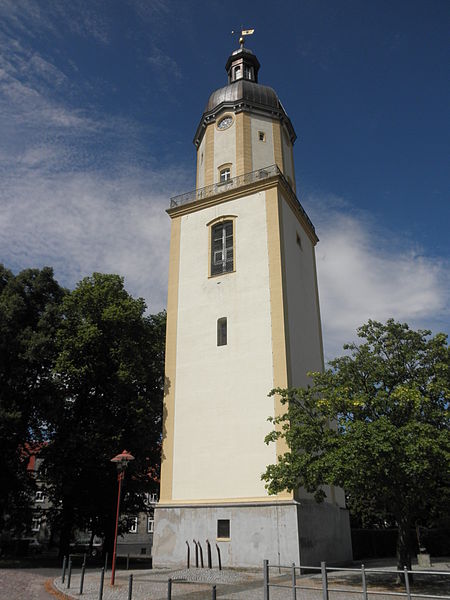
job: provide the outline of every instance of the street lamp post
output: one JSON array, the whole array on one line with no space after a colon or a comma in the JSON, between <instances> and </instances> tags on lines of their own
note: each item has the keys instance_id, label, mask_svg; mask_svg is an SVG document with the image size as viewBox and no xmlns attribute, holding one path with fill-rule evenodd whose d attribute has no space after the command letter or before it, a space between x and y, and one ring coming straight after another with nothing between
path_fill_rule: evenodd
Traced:
<instances>
[{"instance_id":1,"label":"street lamp post","mask_svg":"<svg viewBox=\"0 0 450 600\"><path fill-rule=\"evenodd\" d=\"M118 492L117 505L116 518L114 542L114 546L112 562L111 581L111 585L114 585L115 581L115 573L116 553L117 547L118 525L120 508L121 490L122 482L124 478L125 472L129 461L134 460L134 457L127 451L125 450L120 454L111 459L111 462L115 462L117 466L118 474Z\"/></svg>"}]
</instances>

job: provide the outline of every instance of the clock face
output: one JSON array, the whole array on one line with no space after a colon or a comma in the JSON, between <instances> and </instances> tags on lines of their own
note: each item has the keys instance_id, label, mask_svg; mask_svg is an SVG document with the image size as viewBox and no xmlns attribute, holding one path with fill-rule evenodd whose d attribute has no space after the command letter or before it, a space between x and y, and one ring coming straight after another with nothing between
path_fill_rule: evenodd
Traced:
<instances>
[{"instance_id":1,"label":"clock face","mask_svg":"<svg viewBox=\"0 0 450 600\"><path fill-rule=\"evenodd\" d=\"M222 118L217 125L219 129L223 130L228 128L229 127L230 127L233 122L233 120L232 116L229 116L229 115Z\"/></svg>"}]
</instances>

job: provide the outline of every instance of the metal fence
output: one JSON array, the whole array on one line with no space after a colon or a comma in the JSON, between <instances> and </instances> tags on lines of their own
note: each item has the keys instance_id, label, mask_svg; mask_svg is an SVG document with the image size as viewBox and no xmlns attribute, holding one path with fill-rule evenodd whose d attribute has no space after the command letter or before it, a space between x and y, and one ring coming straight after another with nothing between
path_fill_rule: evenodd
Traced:
<instances>
[{"instance_id":1,"label":"metal fence","mask_svg":"<svg viewBox=\"0 0 450 600\"><path fill-rule=\"evenodd\" d=\"M330 593L333 593L333 599L338 594L342 594L343 599L351 598L350 594L356 594L355 598L361 598L365 600L369 600L369 597L380 596L386 598L397 597L412 600L416 598L421 598L437 600L450 600L450 596L424 593L410 589L412 576L450 576L450 571L427 571L409 570L405 567L403 571L382 569L366 569L362 564L360 569L354 568L347 568L327 567L325 562L322 562L320 567L316 567L301 565L297 566L293 564L290 566L270 565L268 560L264 560L264 600L270 600L270 588L289 589L293 600L297 600L297 590L309 590L316 593L321 592L323 600L330 600ZM368 575L379 574L394 576L400 576L404 583L404 591L394 591L388 590L384 591L369 589ZM358 587L338 587L334 584L329 582L328 572L344 572L358 575L360 582ZM306 571L318 571L320 575L320 587L307 586L298 583L297 574L303 574ZM271 569L290 571L290 584L280 583L271 583L269 574Z\"/></svg>"}]
</instances>

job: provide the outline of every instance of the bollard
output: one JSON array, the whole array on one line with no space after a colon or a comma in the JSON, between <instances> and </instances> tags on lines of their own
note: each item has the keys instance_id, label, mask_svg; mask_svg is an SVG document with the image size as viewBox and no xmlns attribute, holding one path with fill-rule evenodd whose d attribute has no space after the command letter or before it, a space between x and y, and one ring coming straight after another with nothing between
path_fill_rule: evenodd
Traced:
<instances>
[{"instance_id":1,"label":"bollard","mask_svg":"<svg viewBox=\"0 0 450 600\"><path fill-rule=\"evenodd\" d=\"M105 563L104 570L105 574L107 573L108 559L108 552L106 552L105 557Z\"/></svg>"},{"instance_id":2,"label":"bollard","mask_svg":"<svg viewBox=\"0 0 450 600\"><path fill-rule=\"evenodd\" d=\"M63 557L63 562L61 578L61 582L64 583L65 579L66 565L66 556Z\"/></svg>"},{"instance_id":3,"label":"bollard","mask_svg":"<svg viewBox=\"0 0 450 600\"><path fill-rule=\"evenodd\" d=\"M409 581L409 576L407 567L405 565L404 570L405 584L405 588L408 600L411 600L411 595Z\"/></svg>"},{"instance_id":4,"label":"bollard","mask_svg":"<svg viewBox=\"0 0 450 600\"><path fill-rule=\"evenodd\" d=\"M269 600L269 562L266 558L263 562L264 585L264 600Z\"/></svg>"},{"instance_id":5,"label":"bollard","mask_svg":"<svg viewBox=\"0 0 450 600\"><path fill-rule=\"evenodd\" d=\"M187 551L187 569L190 569L190 547L188 542L186 539Z\"/></svg>"},{"instance_id":6,"label":"bollard","mask_svg":"<svg viewBox=\"0 0 450 600\"><path fill-rule=\"evenodd\" d=\"M133 581L133 574L130 574L129 577L128 594L128 600L132 600Z\"/></svg>"},{"instance_id":7,"label":"bollard","mask_svg":"<svg viewBox=\"0 0 450 600\"><path fill-rule=\"evenodd\" d=\"M82 595L83 593L84 582L85 570L85 564L83 563L81 571L80 586L79 591L79 595Z\"/></svg>"},{"instance_id":8,"label":"bollard","mask_svg":"<svg viewBox=\"0 0 450 600\"><path fill-rule=\"evenodd\" d=\"M292 563L292 596L293 600L295 600L297 599L296 590L296 578L295 563Z\"/></svg>"},{"instance_id":9,"label":"bollard","mask_svg":"<svg viewBox=\"0 0 450 600\"><path fill-rule=\"evenodd\" d=\"M363 563L361 566L362 585L363 599L364 600L368 600L367 589L366 577L364 565Z\"/></svg>"},{"instance_id":10,"label":"bollard","mask_svg":"<svg viewBox=\"0 0 450 600\"><path fill-rule=\"evenodd\" d=\"M67 585L67 589L70 589L71 580L72 568L72 560L73 559L69 558L68 565L68 570Z\"/></svg>"},{"instance_id":11,"label":"bollard","mask_svg":"<svg viewBox=\"0 0 450 600\"><path fill-rule=\"evenodd\" d=\"M217 543L216 542L216 546L218 557L218 562L219 570L222 570L222 566L221 559L220 549Z\"/></svg>"},{"instance_id":12,"label":"bollard","mask_svg":"<svg viewBox=\"0 0 450 600\"><path fill-rule=\"evenodd\" d=\"M170 577L168 580L168 581L167 600L171 600L172 594L172 580Z\"/></svg>"},{"instance_id":13,"label":"bollard","mask_svg":"<svg viewBox=\"0 0 450 600\"><path fill-rule=\"evenodd\" d=\"M328 587L326 564L325 562L321 562L322 585L322 594L323 600L329 600Z\"/></svg>"},{"instance_id":14,"label":"bollard","mask_svg":"<svg viewBox=\"0 0 450 600\"><path fill-rule=\"evenodd\" d=\"M211 547L209 541L210 540L206 540L207 547L207 551L208 567L210 570L212 567L212 562Z\"/></svg>"},{"instance_id":15,"label":"bollard","mask_svg":"<svg viewBox=\"0 0 450 600\"><path fill-rule=\"evenodd\" d=\"M127 557L126 566L126 570L129 570L129 563L130 555L128 552Z\"/></svg>"},{"instance_id":16,"label":"bollard","mask_svg":"<svg viewBox=\"0 0 450 600\"><path fill-rule=\"evenodd\" d=\"M105 569L103 568L102 567L100 579L100 584L98 600L102 600L103 598L103 591L104 583Z\"/></svg>"},{"instance_id":17,"label":"bollard","mask_svg":"<svg viewBox=\"0 0 450 600\"><path fill-rule=\"evenodd\" d=\"M212 600L216 600L217 591L216 586L217 585L213 585L212 588Z\"/></svg>"}]
</instances>

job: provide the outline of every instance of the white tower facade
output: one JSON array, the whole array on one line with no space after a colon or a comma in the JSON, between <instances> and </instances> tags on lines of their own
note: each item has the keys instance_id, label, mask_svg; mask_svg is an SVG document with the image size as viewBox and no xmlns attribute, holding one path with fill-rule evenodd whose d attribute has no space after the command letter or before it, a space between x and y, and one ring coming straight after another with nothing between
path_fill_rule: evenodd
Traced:
<instances>
[{"instance_id":1,"label":"white tower facade","mask_svg":"<svg viewBox=\"0 0 450 600\"><path fill-rule=\"evenodd\" d=\"M351 560L351 547L348 518L342 489L328 489L326 502L319 505L302 490L269 497L260 476L286 449L282 441L267 446L263 440L272 427L266 420L284 410L277 396L267 397L272 388L307 385L307 372L323 370L323 354L314 247L318 240L313 226L297 198L293 157L294 129L274 90L258 83L259 61L243 44L227 60L228 84L211 95L194 138L197 149L197 187L193 192L171 199L171 229L166 354L166 380L160 501L156 509L153 553L155 566L185 564L188 550L194 556L193 540L201 544L206 557L206 541L219 548L223 566L260 566L264 558L284 564Z\"/></svg>"}]
</instances>

